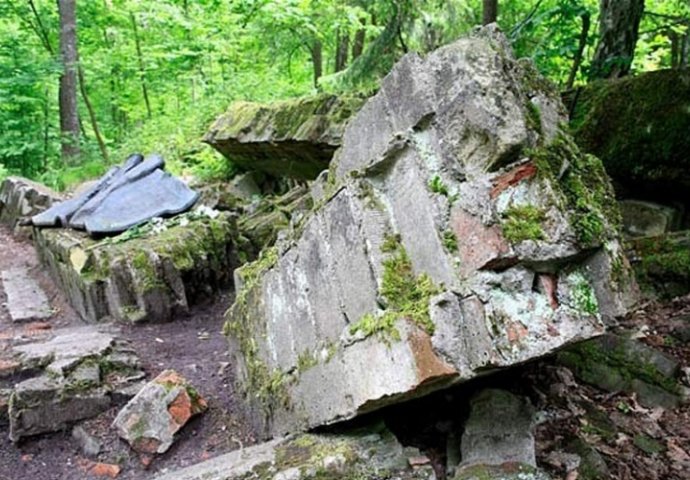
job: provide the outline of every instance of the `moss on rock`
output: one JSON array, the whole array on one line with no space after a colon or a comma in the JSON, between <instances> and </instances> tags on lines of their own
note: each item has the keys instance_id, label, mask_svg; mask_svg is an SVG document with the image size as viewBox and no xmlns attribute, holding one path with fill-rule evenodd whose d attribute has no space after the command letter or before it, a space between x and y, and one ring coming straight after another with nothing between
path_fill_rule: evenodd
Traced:
<instances>
[{"instance_id":1,"label":"moss on rock","mask_svg":"<svg viewBox=\"0 0 690 480\"><path fill-rule=\"evenodd\" d=\"M571 124L576 142L585 151L601 158L609 174L615 179L631 187L661 188L662 194L667 194L670 188L683 197L690 185L690 179L686 173L690 167L690 134L690 70L668 70L648 73L615 81L595 82L566 96L566 104L573 104Z\"/></svg>"},{"instance_id":2,"label":"moss on rock","mask_svg":"<svg viewBox=\"0 0 690 480\"><path fill-rule=\"evenodd\" d=\"M548 178L560 194L570 215L571 223L581 245L585 247L601 245L606 239L615 237L621 222L613 188L601 161L595 156L583 154L573 140L566 133L559 133L550 144L529 152L540 174Z\"/></svg>"},{"instance_id":3,"label":"moss on rock","mask_svg":"<svg viewBox=\"0 0 690 480\"><path fill-rule=\"evenodd\" d=\"M427 274L415 275L409 255L396 237L388 237L381 249L390 255L383 263L384 268L380 293L388 303L384 312L380 314L367 314L358 321L350 326L350 334L360 333L367 337L375 334L386 340L399 340L400 337L395 325L400 319L407 319L432 336L436 327L431 319L429 311L429 303L432 296L441 292Z\"/></svg>"},{"instance_id":4,"label":"moss on rock","mask_svg":"<svg viewBox=\"0 0 690 480\"><path fill-rule=\"evenodd\" d=\"M339 97L322 93L321 95L263 104L250 102L234 102L226 113L217 119L203 140L236 164L249 169L258 170L274 175L308 179L313 179L326 168L340 142L346 124L350 117L359 110L365 99L360 97Z\"/></svg>"}]
</instances>

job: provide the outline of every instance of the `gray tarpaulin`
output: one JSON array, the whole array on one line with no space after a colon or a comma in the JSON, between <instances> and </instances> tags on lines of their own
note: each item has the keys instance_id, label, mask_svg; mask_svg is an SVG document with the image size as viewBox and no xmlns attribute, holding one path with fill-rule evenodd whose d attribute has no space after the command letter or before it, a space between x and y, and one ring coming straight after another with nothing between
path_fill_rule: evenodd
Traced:
<instances>
[{"instance_id":1,"label":"gray tarpaulin","mask_svg":"<svg viewBox=\"0 0 690 480\"><path fill-rule=\"evenodd\" d=\"M185 183L163 170L165 165L164 161L159 155L151 155L144 159L139 153L129 157L122 167L113 167L92 187L78 196L60 203L32 218L32 224L39 227L70 227L78 229L86 229L91 235L97 235L118 233L155 217L179 214L191 208L198 199L199 194L190 189Z\"/></svg>"}]
</instances>

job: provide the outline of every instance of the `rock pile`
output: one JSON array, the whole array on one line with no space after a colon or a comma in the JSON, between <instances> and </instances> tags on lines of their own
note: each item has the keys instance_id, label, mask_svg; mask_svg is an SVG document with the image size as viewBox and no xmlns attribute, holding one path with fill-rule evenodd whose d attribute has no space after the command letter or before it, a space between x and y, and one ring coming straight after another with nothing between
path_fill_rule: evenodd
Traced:
<instances>
[{"instance_id":1,"label":"rock pile","mask_svg":"<svg viewBox=\"0 0 690 480\"><path fill-rule=\"evenodd\" d=\"M46 330L43 337L27 342L17 341L11 348L0 353L0 391L6 391L6 413L10 428L10 438L15 442L25 437L60 430L77 421L95 416L110 408L112 403L130 396L129 389L144 377L137 356L111 332L90 327L77 327L54 331Z\"/></svg>"},{"instance_id":2,"label":"rock pile","mask_svg":"<svg viewBox=\"0 0 690 480\"><path fill-rule=\"evenodd\" d=\"M4 180L0 186L0 223L7 225L12 229L19 227L23 220L27 220L31 217L49 208L55 203L61 200L60 195L45 186L27 179L18 177L9 177Z\"/></svg>"},{"instance_id":3,"label":"rock pile","mask_svg":"<svg viewBox=\"0 0 690 480\"><path fill-rule=\"evenodd\" d=\"M635 284L619 243L618 214L608 179L599 159L582 154L561 126L567 119L558 94L527 62L515 61L505 38L491 27L421 58L413 53L404 57L384 80L381 88L349 123L327 179L321 182L316 210L274 248L264 252L259 260L236 271L237 300L229 313L226 329L238 367L237 375L268 435L278 435L337 422L550 353L568 344L602 334L603 320L624 313L635 297Z\"/></svg>"}]
</instances>

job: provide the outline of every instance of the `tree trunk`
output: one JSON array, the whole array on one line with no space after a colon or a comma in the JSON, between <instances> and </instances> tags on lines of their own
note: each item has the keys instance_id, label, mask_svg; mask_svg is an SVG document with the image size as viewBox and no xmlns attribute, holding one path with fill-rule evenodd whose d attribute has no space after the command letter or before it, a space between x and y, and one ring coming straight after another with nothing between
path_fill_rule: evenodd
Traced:
<instances>
[{"instance_id":1,"label":"tree trunk","mask_svg":"<svg viewBox=\"0 0 690 480\"><path fill-rule=\"evenodd\" d=\"M681 51L681 43L684 39L675 32L671 30L668 34L671 45L671 68L675 69L679 68L680 63Z\"/></svg>"},{"instance_id":2,"label":"tree trunk","mask_svg":"<svg viewBox=\"0 0 690 480\"><path fill-rule=\"evenodd\" d=\"M353 61L357 58L362 54L364 48L366 32L365 29L360 29L356 32L352 48L352 59Z\"/></svg>"},{"instance_id":3,"label":"tree trunk","mask_svg":"<svg viewBox=\"0 0 690 480\"><path fill-rule=\"evenodd\" d=\"M337 39L337 45L335 63L335 72L339 72L345 69L347 65L349 48L349 34L342 35L338 32Z\"/></svg>"},{"instance_id":4,"label":"tree trunk","mask_svg":"<svg viewBox=\"0 0 690 480\"><path fill-rule=\"evenodd\" d=\"M63 72L60 78L59 101L62 159L65 164L73 163L78 157L80 153L79 142L79 134L80 130L77 103L77 75L78 59L76 21L76 0L58 0L58 4L60 23L60 48Z\"/></svg>"},{"instance_id":5,"label":"tree trunk","mask_svg":"<svg viewBox=\"0 0 690 480\"><path fill-rule=\"evenodd\" d=\"M566 90L572 89L578 72L582 62L584 50L585 50L588 36L591 24L591 18L590 13L586 12L581 15L582 25L581 33L580 35L578 49L575 55L572 68L566 84Z\"/></svg>"},{"instance_id":6,"label":"tree trunk","mask_svg":"<svg viewBox=\"0 0 690 480\"><path fill-rule=\"evenodd\" d=\"M318 82L323 73L323 58L322 45L321 41L317 39L313 43L311 47L311 54L313 67L313 71L314 87L318 89Z\"/></svg>"},{"instance_id":7,"label":"tree trunk","mask_svg":"<svg viewBox=\"0 0 690 480\"><path fill-rule=\"evenodd\" d=\"M497 21L498 11L498 0L483 0L483 25L487 25L493 23Z\"/></svg>"},{"instance_id":8,"label":"tree trunk","mask_svg":"<svg viewBox=\"0 0 690 480\"><path fill-rule=\"evenodd\" d=\"M108 163L108 156L107 149L99 128L95 112L89 98L85 83L83 69L79 65L78 72L79 84L84 102L88 111L93 131L98 143L101 154L105 162Z\"/></svg>"},{"instance_id":9,"label":"tree trunk","mask_svg":"<svg viewBox=\"0 0 690 480\"><path fill-rule=\"evenodd\" d=\"M140 78L143 96L147 112L149 120L152 116L151 107L149 99L145 75L145 71L140 39L138 33L138 28L135 16L131 11L130 14L130 19L132 26L134 37L136 50L138 59Z\"/></svg>"},{"instance_id":10,"label":"tree trunk","mask_svg":"<svg viewBox=\"0 0 690 480\"><path fill-rule=\"evenodd\" d=\"M618 78L627 75L631 68L638 36L640 22L644 11L644 0L600 0L600 12L599 41L593 61L590 73L590 79L609 78Z\"/></svg>"}]
</instances>

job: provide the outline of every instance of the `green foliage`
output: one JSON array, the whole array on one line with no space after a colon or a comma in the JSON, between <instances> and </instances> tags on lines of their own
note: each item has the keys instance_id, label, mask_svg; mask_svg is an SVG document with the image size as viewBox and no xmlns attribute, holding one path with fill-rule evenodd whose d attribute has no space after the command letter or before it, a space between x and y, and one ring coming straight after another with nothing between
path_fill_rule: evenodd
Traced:
<instances>
[{"instance_id":1,"label":"green foliage","mask_svg":"<svg viewBox=\"0 0 690 480\"><path fill-rule=\"evenodd\" d=\"M449 252L454 253L458 251L458 242L456 234L452 230L448 230L443 232L443 245Z\"/></svg>"},{"instance_id":2,"label":"green foliage","mask_svg":"<svg viewBox=\"0 0 690 480\"><path fill-rule=\"evenodd\" d=\"M430 298L441 291L427 274L415 275L410 258L402 245L398 243L392 248L394 240L387 240L388 248L384 249L391 254L383 263L384 270L380 292L388 303L384 312L379 315L367 314L358 321L350 326L350 334L360 333L366 337L376 334L386 341L391 340L397 341L401 338L395 326L400 319L407 319L432 336L435 328L430 316L429 309Z\"/></svg>"},{"instance_id":3,"label":"green foliage","mask_svg":"<svg viewBox=\"0 0 690 480\"><path fill-rule=\"evenodd\" d=\"M214 118L234 100L268 101L313 93L317 90L373 92L395 61L407 51L428 52L469 32L481 19L481 0L416 1L371 0L241 0L230 2L204 0L143 2L136 0L79 2L77 11L80 61L90 99L113 164L122 162L133 151L162 153L173 172L208 178L225 178L235 170L199 140ZM57 9L54 0L33 0L45 35L27 1L0 2L0 165L11 172L43 180L64 189L109 167L96 168L100 155L82 97L79 107L83 130L81 163L67 173L60 160L58 99L59 61ZM590 13L592 21L583 66L576 79L583 82L596 44L598 0L501 1L499 24L512 41L518 56L532 56L540 70L562 86L568 76L578 44L582 14ZM635 72L672 66L671 38L687 35L690 8L684 0L656 0L650 3L643 19L634 68ZM315 83L312 54L320 43L324 75ZM347 44L347 69L336 73L335 56L339 45ZM364 39L362 53L355 59L353 48L356 35ZM140 40L141 59L134 42L134 23ZM150 115L143 95L144 86L149 94ZM530 111L530 118L536 122L536 111Z\"/></svg>"},{"instance_id":4,"label":"green foliage","mask_svg":"<svg viewBox=\"0 0 690 480\"><path fill-rule=\"evenodd\" d=\"M10 174L9 170L4 166L5 165L0 164L0 183L6 179Z\"/></svg>"},{"instance_id":5,"label":"green foliage","mask_svg":"<svg viewBox=\"0 0 690 480\"><path fill-rule=\"evenodd\" d=\"M447 197L449 196L449 192L448 188L442 180L440 176L436 175L428 182L428 186L429 190L433 192Z\"/></svg>"},{"instance_id":6,"label":"green foliage","mask_svg":"<svg viewBox=\"0 0 690 480\"><path fill-rule=\"evenodd\" d=\"M533 206L527 205L523 206L514 206L509 208L503 216L502 228L505 238L512 243L517 243L528 240L541 240L545 239L542 224L546 219L545 213L541 210Z\"/></svg>"}]
</instances>

